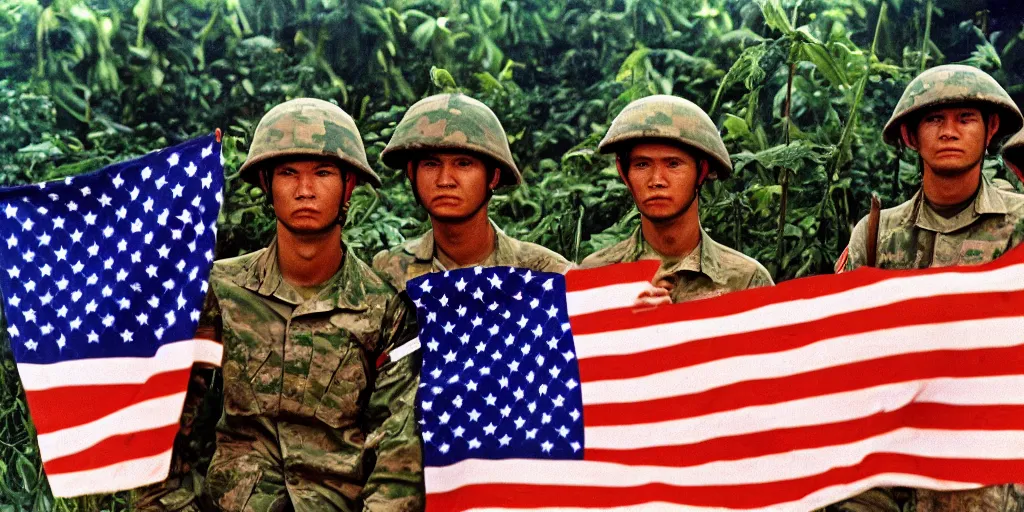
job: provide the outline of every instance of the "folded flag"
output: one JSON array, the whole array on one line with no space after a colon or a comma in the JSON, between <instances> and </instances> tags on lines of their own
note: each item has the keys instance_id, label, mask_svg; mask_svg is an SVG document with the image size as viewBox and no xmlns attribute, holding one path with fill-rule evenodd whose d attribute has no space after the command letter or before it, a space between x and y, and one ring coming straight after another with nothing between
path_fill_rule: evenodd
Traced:
<instances>
[{"instance_id":1,"label":"folded flag","mask_svg":"<svg viewBox=\"0 0 1024 512\"><path fill-rule=\"evenodd\" d=\"M908 486L950 491L1023 480L1024 465L1024 250L1018 248L984 266L908 271L865 269L845 274L813 277L710 299L638 311L630 305L656 272L657 263L647 262L571 271L565 276L505 267L466 269L426 275L408 282L407 290L416 304L424 351L418 401L425 452L428 511L555 509L723 511L805 511L825 506L875 486Z\"/></svg>"},{"instance_id":2,"label":"folded flag","mask_svg":"<svg viewBox=\"0 0 1024 512\"><path fill-rule=\"evenodd\" d=\"M7 331L38 438L43 467L55 496L64 497L124 490L163 480L167 476L191 367L196 361L220 365L221 346L211 341L192 339L199 320L213 258L217 217L222 199L223 172L219 143L212 134L89 174L56 181L0 190L0 277Z\"/></svg>"}]
</instances>

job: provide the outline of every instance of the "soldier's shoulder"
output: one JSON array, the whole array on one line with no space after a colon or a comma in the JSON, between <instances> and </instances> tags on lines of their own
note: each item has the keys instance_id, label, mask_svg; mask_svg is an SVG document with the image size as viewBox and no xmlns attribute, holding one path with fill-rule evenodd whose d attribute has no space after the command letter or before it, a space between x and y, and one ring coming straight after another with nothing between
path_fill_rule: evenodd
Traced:
<instances>
[{"instance_id":1,"label":"soldier's shoulder","mask_svg":"<svg viewBox=\"0 0 1024 512\"><path fill-rule=\"evenodd\" d=\"M254 262L268 250L267 248L262 248L258 250L238 256L216 260L213 264L210 275L211 280L215 279L232 278L237 277L240 273L247 272Z\"/></svg>"},{"instance_id":2,"label":"soldier's shoulder","mask_svg":"<svg viewBox=\"0 0 1024 512\"><path fill-rule=\"evenodd\" d=\"M535 243L512 239L514 249L517 253L516 258L523 267L539 271L563 272L569 267L570 263L566 258L554 251L545 247Z\"/></svg>"},{"instance_id":3,"label":"soldier's shoulder","mask_svg":"<svg viewBox=\"0 0 1024 512\"><path fill-rule=\"evenodd\" d=\"M771 276L768 270L756 259L736 249L711 240L716 246L717 251L716 256L718 266L731 277L735 277L744 284L753 281L751 280L772 282Z\"/></svg>"},{"instance_id":4,"label":"soldier's shoulder","mask_svg":"<svg viewBox=\"0 0 1024 512\"><path fill-rule=\"evenodd\" d=\"M598 250L584 258L580 264L580 268L593 268L627 261L630 250L633 245L632 238L627 238L618 242Z\"/></svg>"},{"instance_id":5,"label":"soldier's shoulder","mask_svg":"<svg viewBox=\"0 0 1024 512\"><path fill-rule=\"evenodd\" d=\"M358 279L363 287L365 292L369 294L375 294L392 295L396 293L394 286L386 280L373 268L355 254L350 251L345 258L351 258L353 273L346 277L350 279Z\"/></svg>"},{"instance_id":6,"label":"soldier's shoulder","mask_svg":"<svg viewBox=\"0 0 1024 512\"><path fill-rule=\"evenodd\" d=\"M1008 213L1013 216L1019 219L1024 218L1024 195L1014 190L1008 190L1000 188L995 188L994 191L1002 200L1006 206Z\"/></svg>"}]
</instances>

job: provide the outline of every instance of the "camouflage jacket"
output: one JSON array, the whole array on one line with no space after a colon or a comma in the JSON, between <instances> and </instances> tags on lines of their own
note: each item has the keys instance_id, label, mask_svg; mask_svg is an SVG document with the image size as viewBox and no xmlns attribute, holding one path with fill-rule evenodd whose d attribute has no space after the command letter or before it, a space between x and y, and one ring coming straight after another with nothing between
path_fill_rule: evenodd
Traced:
<instances>
[{"instance_id":1,"label":"camouflage jacket","mask_svg":"<svg viewBox=\"0 0 1024 512\"><path fill-rule=\"evenodd\" d=\"M216 262L210 276L210 299L201 323L223 334L224 411L217 427L217 446L203 490L209 501L225 510L360 510L407 511L423 509L421 448L413 408L419 373L413 356L379 367L379 354L415 336L414 319L399 296L364 263L348 251L338 272L322 286L318 294L307 301L284 280L277 263L276 239L269 247L244 256Z\"/></svg>"},{"instance_id":2,"label":"camouflage jacket","mask_svg":"<svg viewBox=\"0 0 1024 512\"><path fill-rule=\"evenodd\" d=\"M935 212L926 202L922 190L907 202L881 212L876 253L876 266L880 268L907 269L981 264L991 261L1024 240L1024 196L998 188L984 177L974 203L952 218L946 219ZM844 261L841 257L837 267L841 270L850 270L866 264L867 217L854 227Z\"/></svg>"},{"instance_id":3,"label":"camouflage jacket","mask_svg":"<svg viewBox=\"0 0 1024 512\"><path fill-rule=\"evenodd\" d=\"M876 267L888 269L908 269L982 264L991 261L1024 240L1024 195L1010 192L984 178L973 204L948 220L933 211L920 191L909 201L881 212L876 253ZM899 512L906 511L929 512L1020 512L1024 504L1022 487L1008 484L967 491L943 492L924 489L876 488L829 507L827 511L858 512ZM865 217L854 228L848 248L837 264L839 271L848 271L866 264L867 221Z\"/></svg>"},{"instance_id":4,"label":"camouflage jacket","mask_svg":"<svg viewBox=\"0 0 1024 512\"><path fill-rule=\"evenodd\" d=\"M373 268L390 282L397 290L404 290L406 281L430 272L435 272L449 270L436 258L433 231L429 229L424 235L407 241L389 250L379 252L373 259ZM517 240L507 235L491 220L496 236L495 250L484 261L479 263L480 266L512 266L540 271L564 273L570 266L570 262L558 254L539 245Z\"/></svg>"},{"instance_id":5,"label":"camouflage jacket","mask_svg":"<svg viewBox=\"0 0 1024 512\"><path fill-rule=\"evenodd\" d=\"M580 263L581 268L592 268L616 263L633 262L643 259L662 259L662 264L655 280L666 278L674 283L674 287L670 295L673 303L677 303L720 295L728 292L773 285L773 281L769 273L760 263L738 251L717 243L702 228L700 242L692 255L679 259L662 258L645 240L639 226L628 239L591 254Z\"/></svg>"}]
</instances>

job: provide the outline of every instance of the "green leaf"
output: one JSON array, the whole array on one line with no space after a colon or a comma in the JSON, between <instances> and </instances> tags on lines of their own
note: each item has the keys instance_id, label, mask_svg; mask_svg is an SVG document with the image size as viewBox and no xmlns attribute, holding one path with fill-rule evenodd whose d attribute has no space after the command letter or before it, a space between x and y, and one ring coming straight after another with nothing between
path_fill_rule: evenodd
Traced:
<instances>
[{"instance_id":1,"label":"green leaf","mask_svg":"<svg viewBox=\"0 0 1024 512\"><path fill-rule=\"evenodd\" d=\"M792 35L794 30L786 14L781 5L780 0L756 0L757 4L761 9L765 22L769 27L786 35Z\"/></svg>"},{"instance_id":2,"label":"green leaf","mask_svg":"<svg viewBox=\"0 0 1024 512\"><path fill-rule=\"evenodd\" d=\"M849 85L849 80L845 72L838 64L829 52L823 45L814 43L800 43L801 58L814 64L817 69L834 85L838 86L842 85L844 86Z\"/></svg>"}]
</instances>

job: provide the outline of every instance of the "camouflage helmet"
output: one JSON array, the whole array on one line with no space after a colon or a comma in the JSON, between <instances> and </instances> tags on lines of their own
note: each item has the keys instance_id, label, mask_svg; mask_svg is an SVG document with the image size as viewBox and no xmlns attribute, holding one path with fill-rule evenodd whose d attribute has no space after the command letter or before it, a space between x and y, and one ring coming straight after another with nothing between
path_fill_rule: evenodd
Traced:
<instances>
[{"instance_id":1,"label":"camouflage helmet","mask_svg":"<svg viewBox=\"0 0 1024 512\"><path fill-rule=\"evenodd\" d=\"M1020 111L1008 94L996 80L980 69L963 65L943 65L928 69L912 80L905 90L883 132L884 141L891 145L898 145L902 142L901 126L908 117L925 109L947 105L974 104L986 107L1000 115L1000 128L994 136L993 141L1020 130L1024 122Z\"/></svg>"},{"instance_id":2,"label":"camouflage helmet","mask_svg":"<svg viewBox=\"0 0 1024 512\"><path fill-rule=\"evenodd\" d=\"M367 181L376 187L381 187L381 181L368 164L362 140L354 121L346 112L336 105L322 100L310 98L298 98L277 105L264 115L257 127L246 159L239 171L242 178L251 184L259 185L259 164L283 157L326 157L335 158L351 167L360 174L362 180Z\"/></svg>"},{"instance_id":3,"label":"camouflage helmet","mask_svg":"<svg viewBox=\"0 0 1024 512\"><path fill-rule=\"evenodd\" d=\"M710 160L709 179L726 179L732 171L732 165L729 154L713 121L699 106L685 99L668 95L656 95L643 98L632 102L623 109L613 121L606 135L599 144L599 152L606 153L616 151L621 144L627 142L637 142L647 139L663 139L697 149L707 155Z\"/></svg>"},{"instance_id":4,"label":"camouflage helmet","mask_svg":"<svg viewBox=\"0 0 1024 512\"><path fill-rule=\"evenodd\" d=\"M519 185L522 181L522 176L513 160L506 134L499 120L492 110L480 101L461 93L435 95L423 99L411 106L397 126L391 139L381 154L382 161L389 167L403 170L415 152L454 150L476 153L493 159L502 170L499 185Z\"/></svg>"},{"instance_id":5,"label":"camouflage helmet","mask_svg":"<svg viewBox=\"0 0 1024 512\"><path fill-rule=\"evenodd\" d=\"M1024 151L1024 129L1014 135L1002 148L1001 150L1004 161L1010 165L1012 170L1024 181Z\"/></svg>"}]
</instances>

